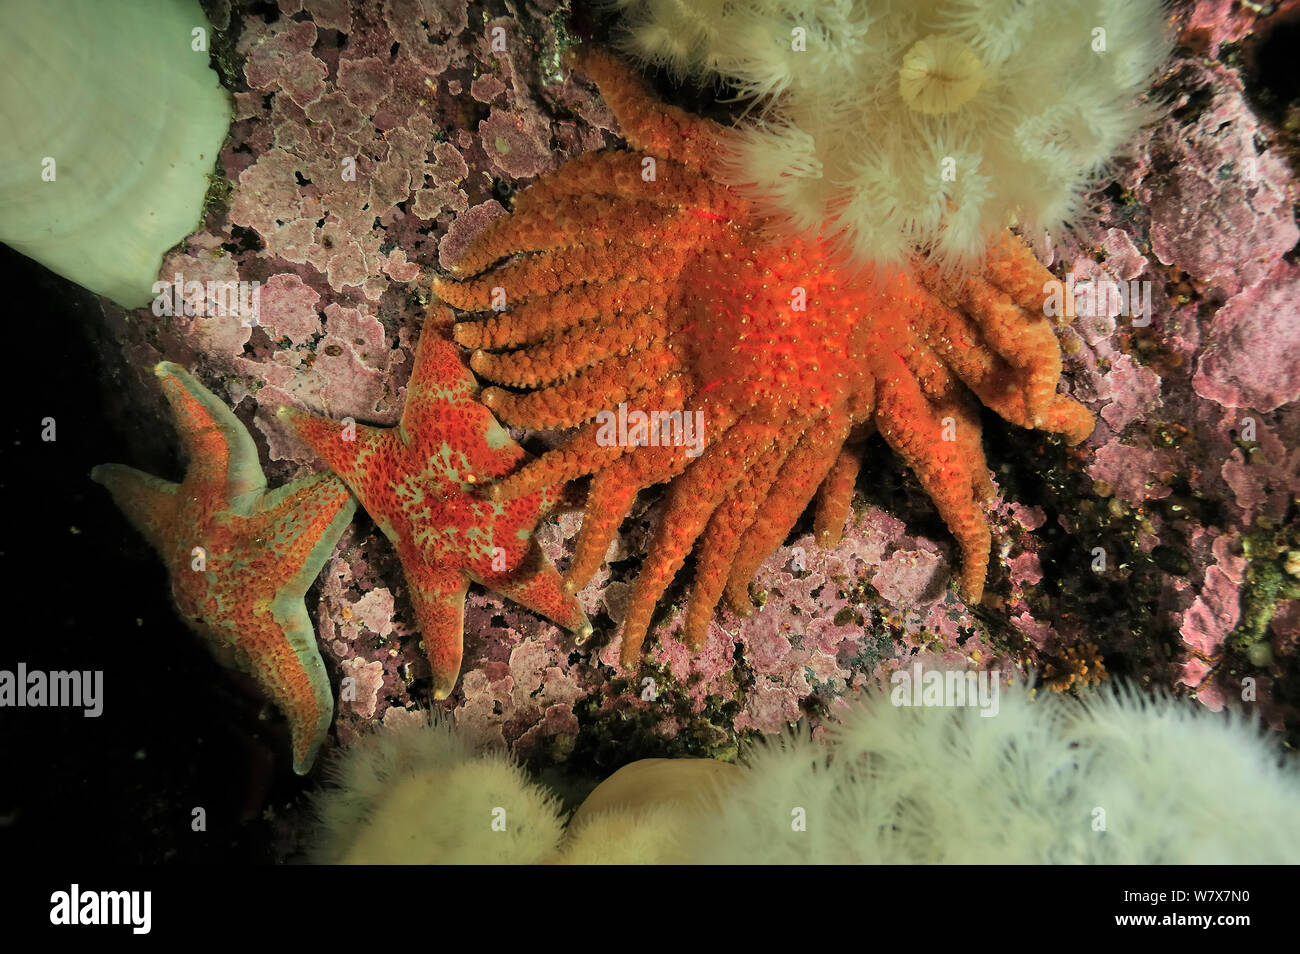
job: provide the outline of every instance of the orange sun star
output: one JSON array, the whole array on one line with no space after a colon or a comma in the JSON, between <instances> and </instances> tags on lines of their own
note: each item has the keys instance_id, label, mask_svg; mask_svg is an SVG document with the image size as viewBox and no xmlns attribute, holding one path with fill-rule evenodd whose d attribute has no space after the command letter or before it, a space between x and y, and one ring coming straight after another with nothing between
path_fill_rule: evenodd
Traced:
<instances>
[{"instance_id":1,"label":"orange sun star","mask_svg":"<svg viewBox=\"0 0 1300 954\"><path fill-rule=\"evenodd\" d=\"M947 278L921 261L910 275L847 271L820 236L790 237L769 232L755 203L711 176L727 139L721 126L654 101L643 85L607 53L586 52L578 64L598 85L633 151L605 150L576 158L519 194L513 214L494 221L470 246L453 271L461 281L437 280L434 291L457 309L484 312L505 294L508 310L457 324L454 333L480 376L505 387L486 388L481 398L505 424L527 428L582 427L570 440L492 486L494 497L506 500L564 480L593 475L583 525L565 585L577 590L593 575L639 490L670 481L662 518L628 603L621 655L624 666L636 665L654 607L693 547L698 561L683 634L698 649L721 597L743 616L752 609L747 584L816 495L815 532L821 545L833 545L843 532L865 438L875 429L914 471L962 549L960 590L967 601L980 600L992 541L984 507L993 491L982 449L976 399L1016 425L1058 432L1074 443L1089 435L1094 422L1085 408L1059 393L1060 347L1043 309L1045 283L1055 281L1016 236L1006 233L978 272ZM687 438L695 421L703 422L703 452ZM612 427L607 413L621 406L628 426Z\"/></svg>"}]
</instances>

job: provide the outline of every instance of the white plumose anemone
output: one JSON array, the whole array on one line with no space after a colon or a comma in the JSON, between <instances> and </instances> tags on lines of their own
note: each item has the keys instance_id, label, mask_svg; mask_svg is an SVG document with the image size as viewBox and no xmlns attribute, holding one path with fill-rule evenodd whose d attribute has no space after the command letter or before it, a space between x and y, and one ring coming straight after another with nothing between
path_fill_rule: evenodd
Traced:
<instances>
[{"instance_id":1,"label":"white plumose anemone","mask_svg":"<svg viewBox=\"0 0 1300 954\"><path fill-rule=\"evenodd\" d=\"M748 749L739 767L706 759L647 759L627 765L594 789L565 828L557 797L532 781L502 753L478 753L440 716L362 735L331 763L331 785L317 797L316 860L328 862L417 863L1005 863L1179 864L1300 862L1300 770L1257 725L1242 716L1210 712L1190 702L1110 685L1078 697L1003 686L993 707L895 706L889 692L861 698L818 740L803 726Z\"/></svg>"},{"instance_id":2,"label":"white plumose anemone","mask_svg":"<svg viewBox=\"0 0 1300 954\"><path fill-rule=\"evenodd\" d=\"M692 0L621 0L627 53L684 77L724 80L757 104L738 124L726 179L763 197L777 222L801 233L818 222L859 262L893 265L917 248L946 268L968 266L978 259L994 235L1010 224L1058 233L1079 218L1084 193L1154 113L1137 102L1170 48L1159 0Z\"/></svg>"},{"instance_id":3,"label":"white plumose anemone","mask_svg":"<svg viewBox=\"0 0 1300 954\"><path fill-rule=\"evenodd\" d=\"M1216 714L1187 701L1108 687L1076 697L1004 687L995 715L987 718L979 707L895 707L886 693L859 702L821 744L800 733L778 738L749 752L744 780L727 788L722 813L700 817L687 839L699 862L764 863L1203 864L1300 862L1300 771L1259 727L1240 715Z\"/></svg>"}]
</instances>

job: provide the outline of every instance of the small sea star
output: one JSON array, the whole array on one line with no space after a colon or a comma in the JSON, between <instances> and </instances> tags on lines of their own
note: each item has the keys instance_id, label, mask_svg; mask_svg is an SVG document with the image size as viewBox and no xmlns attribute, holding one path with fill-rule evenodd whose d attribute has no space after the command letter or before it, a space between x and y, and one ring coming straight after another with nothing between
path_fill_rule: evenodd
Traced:
<instances>
[{"instance_id":1,"label":"small sea star","mask_svg":"<svg viewBox=\"0 0 1300 954\"><path fill-rule=\"evenodd\" d=\"M585 637L592 631L583 610L531 536L537 521L559 501L559 489L546 485L506 502L489 500L479 491L490 481L514 470L527 455L477 399L478 386L448 335L451 317L436 306L427 318L419 338L401 420L395 429L350 425L283 406L277 412L349 486L395 548L403 566L413 607L433 673L433 698L447 698L456 684L462 657L464 599L470 582L477 582Z\"/></svg>"},{"instance_id":2,"label":"small sea star","mask_svg":"<svg viewBox=\"0 0 1300 954\"><path fill-rule=\"evenodd\" d=\"M117 505L162 558L170 576L173 599L181 617L203 637L220 662L250 673L289 720L295 771L304 775L311 767L334 715L331 687L303 599L354 514L355 502L342 481L329 475L315 475L268 492L254 441L229 409L180 366L164 361L155 368L190 460L183 480L178 485L117 463L94 467L90 477L108 489Z\"/></svg>"},{"instance_id":3,"label":"small sea star","mask_svg":"<svg viewBox=\"0 0 1300 954\"><path fill-rule=\"evenodd\" d=\"M1009 421L1083 440L1094 424L1086 408L1056 392L1061 366L1059 344L1043 312L1045 285L1056 281L1009 232L995 245L980 270L950 278L920 259L908 274L844 269L823 235L787 236L770 229L751 200L713 175L727 142L717 124L656 102L641 83L606 52L583 52L580 67L596 81L634 152L606 150L578 157L521 192L511 216L499 218L480 233L452 270L462 281L436 280L435 293L454 307L485 312L505 291L510 310L454 326L477 374L508 388L485 388L481 399L509 425L532 428L582 427L572 439L492 487L494 499L505 500L548 484L594 474L568 585L575 590L591 577L639 490L669 480L666 507L629 601L620 656L625 667L635 665L656 603L698 540L696 575L684 628L687 643L698 649L722 594L739 614L751 612L747 583L817 494L815 529L824 546L840 538L849 507L864 439L875 429L914 471L962 549L961 590L968 602L981 597L992 539L983 507L994 491L981 447L977 399ZM646 427L615 441L599 414L618 407L678 416L677 422ZM707 428L707 449L685 447L678 422L694 418ZM532 253L481 274L514 253Z\"/></svg>"}]
</instances>

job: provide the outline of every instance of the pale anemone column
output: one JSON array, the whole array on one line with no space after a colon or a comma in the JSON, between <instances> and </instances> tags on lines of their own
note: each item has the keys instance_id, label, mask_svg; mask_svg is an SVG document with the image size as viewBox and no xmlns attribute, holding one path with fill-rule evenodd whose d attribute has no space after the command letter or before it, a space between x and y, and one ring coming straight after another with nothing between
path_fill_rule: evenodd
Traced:
<instances>
[{"instance_id":1,"label":"pale anemone column","mask_svg":"<svg viewBox=\"0 0 1300 954\"><path fill-rule=\"evenodd\" d=\"M164 253L199 227L208 181L231 120L230 100L209 64L210 25L196 0L0 0L0 56L5 66L0 85L0 240L68 279L131 309L148 304Z\"/></svg>"}]
</instances>

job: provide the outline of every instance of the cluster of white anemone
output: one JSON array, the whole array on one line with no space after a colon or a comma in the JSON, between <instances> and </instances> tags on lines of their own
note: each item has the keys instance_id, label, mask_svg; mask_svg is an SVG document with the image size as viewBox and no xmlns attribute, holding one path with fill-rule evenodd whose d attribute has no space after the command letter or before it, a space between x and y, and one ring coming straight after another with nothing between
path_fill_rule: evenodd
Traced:
<instances>
[{"instance_id":1,"label":"cluster of white anemone","mask_svg":"<svg viewBox=\"0 0 1300 954\"><path fill-rule=\"evenodd\" d=\"M765 198L778 218L801 235L824 228L860 261L895 263L919 247L945 266L968 264L980 255L992 235L1010 224L1056 232L1077 219L1085 193L1152 114L1136 102L1170 48L1159 0L611 0L622 10L625 52L686 78L721 79L755 104L736 129L734 159L723 176Z\"/></svg>"},{"instance_id":2,"label":"cluster of white anemone","mask_svg":"<svg viewBox=\"0 0 1300 954\"><path fill-rule=\"evenodd\" d=\"M856 699L817 741L802 727L749 748L739 766L708 759L647 759L625 766L595 789L566 824L558 794L533 781L501 752L478 752L441 714L364 734L330 764L331 783L316 798L315 860L332 863L991 863L995 864L1300 863L1300 768L1249 716L1210 712L1192 702L1110 685L1075 698L1062 694L987 683L978 705L972 688L964 706L898 705L898 688Z\"/></svg>"}]
</instances>

